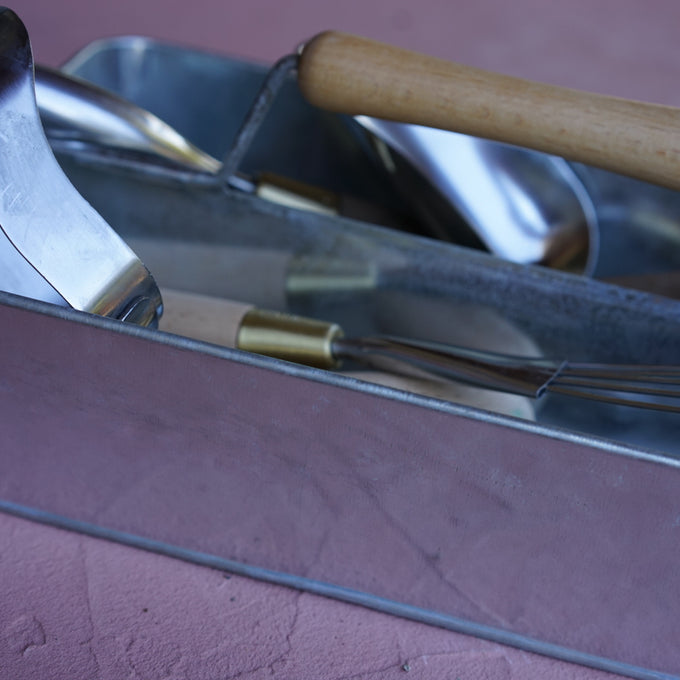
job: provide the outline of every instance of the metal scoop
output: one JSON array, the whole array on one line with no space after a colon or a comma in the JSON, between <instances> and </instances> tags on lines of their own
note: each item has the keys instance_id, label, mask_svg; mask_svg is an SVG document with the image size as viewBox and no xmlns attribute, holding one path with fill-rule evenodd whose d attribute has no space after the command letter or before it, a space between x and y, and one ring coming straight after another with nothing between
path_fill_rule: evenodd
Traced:
<instances>
[{"instance_id":1,"label":"metal scoop","mask_svg":"<svg viewBox=\"0 0 680 680\"><path fill-rule=\"evenodd\" d=\"M589 194L568 162L562 158L490 140L437 129L357 115L355 119L372 138L373 145L379 149L377 156L390 171L395 181L433 235L448 241L465 242L468 228L472 230L486 250L506 260L523 264L537 264L589 275L593 273L599 254L599 235L596 211ZM423 179L412 176L417 171Z\"/></svg>"},{"instance_id":2,"label":"metal scoop","mask_svg":"<svg viewBox=\"0 0 680 680\"><path fill-rule=\"evenodd\" d=\"M0 9L0 290L142 325L154 324L161 304L158 288L144 265L68 181L54 157L43 130L38 112L34 91L32 53L26 28L14 12L5 8Z\"/></svg>"}]
</instances>

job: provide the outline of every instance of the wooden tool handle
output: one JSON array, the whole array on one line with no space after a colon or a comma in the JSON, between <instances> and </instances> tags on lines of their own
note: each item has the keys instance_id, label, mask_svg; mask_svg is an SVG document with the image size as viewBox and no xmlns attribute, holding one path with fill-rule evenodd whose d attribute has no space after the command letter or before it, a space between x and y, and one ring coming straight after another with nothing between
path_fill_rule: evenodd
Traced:
<instances>
[{"instance_id":1,"label":"wooden tool handle","mask_svg":"<svg viewBox=\"0 0 680 680\"><path fill-rule=\"evenodd\" d=\"M594 94L523 80L449 62L362 38L335 32L326 32L317 36L304 46L299 60L298 81L303 94L312 104L331 111L354 115L364 115L445 129L531 148L589 164L675 189L680 189L680 109Z\"/></svg>"},{"instance_id":2,"label":"wooden tool handle","mask_svg":"<svg viewBox=\"0 0 680 680\"><path fill-rule=\"evenodd\" d=\"M211 343L233 348L237 347L237 337L243 317L254 307L252 305L204 295L164 288L162 292L164 311L159 323L160 330Z\"/></svg>"}]
</instances>

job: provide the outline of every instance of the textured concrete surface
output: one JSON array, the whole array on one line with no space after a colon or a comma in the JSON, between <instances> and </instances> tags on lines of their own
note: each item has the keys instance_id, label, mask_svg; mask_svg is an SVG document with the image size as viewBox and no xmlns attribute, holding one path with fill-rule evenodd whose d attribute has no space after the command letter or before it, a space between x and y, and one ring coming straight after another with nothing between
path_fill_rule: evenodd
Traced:
<instances>
[{"instance_id":1,"label":"textured concrete surface","mask_svg":"<svg viewBox=\"0 0 680 680\"><path fill-rule=\"evenodd\" d=\"M159 680L225 680L235 678L254 680L272 677L302 680L396 679L505 680L601 680L615 677L378 613L361 608L227 574L0 514L0 680L128 679Z\"/></svg>"}]
</instances>

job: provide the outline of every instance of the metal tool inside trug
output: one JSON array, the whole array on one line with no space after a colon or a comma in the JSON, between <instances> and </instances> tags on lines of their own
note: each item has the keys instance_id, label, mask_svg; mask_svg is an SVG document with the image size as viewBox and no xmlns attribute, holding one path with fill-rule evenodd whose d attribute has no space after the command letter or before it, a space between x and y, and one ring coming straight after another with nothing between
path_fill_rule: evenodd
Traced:
<instances>
[{"instance_id":1,"label":"metal tool inside trug","mask_svg":"<svg viewBox=\"0 0 680 680\"><path fill-rule=\"evenodd\" d=\"M26 28L14 12L0 7L0 193L0 290L142 325L154 325L161 307L160 293L151 275L134 253L75 189L60 168L46 139L38 113L34 90L32 53Z\"/></svg>"},{"instance_id":2,"label":"metal tool inside trug","mask_svg":"<svg viewBox=\"0 0 680 680\"><path fill-rule=\"evenodd\" d=\"M461 244L475 243L501 258L520 263L532 263L591 274L598 254L597 220L589 196L566 160L527 149L444 131L359 116L348 120L357 148L375 161L377 172L384 172L411 210L422 231L429 236ZM263 173L254 178L238 172L236 164L228 162L229 172L219 172L223 164L191 143L168 124L145 109L88 82L42 66L36 66L36 95L43 124L54 150L105 153L110 160L150 163L167 163L193 173L220 174L221 181L232 188L289 206L329 213L339 198L326 190L326 201L318 199L320 189ZM265 85L266 101L270 101L284 80L275 67ZM247 130L257 130L263 118L252 118ZM295 67L296 59L286 59L283 68ZM377 215L372 211L359 217L369 221Z\"/></svg>"},{"instance_id":3,"label":"metal tool inside trug","mask_svg":"<svg viewBox=\"0 0 680 680\"><path fill-rule=\"evenodd\" d=\"M166 330L222 345L324 369L337 369L344 359L394 374L462 382L481 388L538 399L548 392L624 406L680 413L680 366L585 363L512 355L450 344L428 342L390 336L346 337L341 327L334 323L263 309L227 300L164 289L163 296L167 303Z\"/></svg>"}]
</instances>

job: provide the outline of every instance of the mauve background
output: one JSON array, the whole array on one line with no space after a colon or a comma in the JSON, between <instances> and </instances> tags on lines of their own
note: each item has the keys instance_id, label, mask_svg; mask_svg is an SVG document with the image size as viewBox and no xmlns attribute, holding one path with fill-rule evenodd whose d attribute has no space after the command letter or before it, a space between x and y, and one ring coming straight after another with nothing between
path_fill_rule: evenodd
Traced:
<instances>
[{"instance_id":1,"label":"mauve background","mask_svg":"<svg viewBox=\"0 0 680 680\"><path fill-rule=\"evenodd\" d=\"M213 571L0 515L0 680L31 678L243 678L284 677L307 678L449 678L474 679L539 678L596 680L605 675L311 596L238 578L229 579ZM475 2L356 0L325 2L310 0L249 0L244 2L120 0L106 3L87 0L21 0L12 6L28 26L37 61L56 66L95 38L125 34L145 35L270 63L301 41L326 27L350 31L466 63L562 85L680 106L680 55L676 46L680 12L678 0L479 0Z\"/></svg>"},{"instance_id":2,"label":"mauve background","mask_svg":"<svg viewBox=\"0 0 680 680\"><path fill-rule=\"evenodd\" d=\"M94 38L125 34L146 35L229 54L247 57L268 63L291 51L298 43L326 28L350 31L461 62L562 85L670 104L680 104L677 28L680 24L680 5L674 0L493 0L333 0L248 0L241 2L226 0L118 0L111 2L80 0L19 0L12 8L20 14L31 33L36 60L57 66Z\"/></svg>"}]
</instances>

